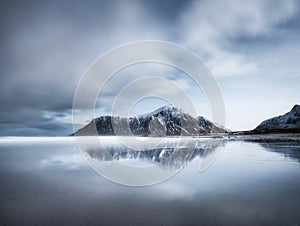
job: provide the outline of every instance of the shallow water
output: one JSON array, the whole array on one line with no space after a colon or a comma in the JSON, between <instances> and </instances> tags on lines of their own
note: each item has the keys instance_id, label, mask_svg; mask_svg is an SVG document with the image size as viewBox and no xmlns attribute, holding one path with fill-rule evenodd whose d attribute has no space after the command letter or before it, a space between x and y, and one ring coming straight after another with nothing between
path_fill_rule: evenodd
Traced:
<instances>
[{"instance_id":1,"label":"shallow water","mask_svg":"<svg viewBox=\"0 0 300 226\"><path fill-rule=\"evenodd\" d=\"M183 141L173 138L163 142L155 149L148 147L150 141L143 141L145 152L135 152L113 142L107 138L105 147L113 157L105 158L99 149L89 147L81 154L73 138L11 138L0 138L0 225L91 225L95 224L160 225L300 225L300 142L262 143L189 138ZM138 187L121 185L101 177L86 164L81 155L102 166L109 167L111 162L121 162L137 171L138 167L156 166L154 174L137 173L134 177L121 177L130 184L153 182L157 175L163 175L160 179L164 178L163 182L155 181L155 185ZM169 180L163 177L171 174Z\"/></svg>"}]
</instances>

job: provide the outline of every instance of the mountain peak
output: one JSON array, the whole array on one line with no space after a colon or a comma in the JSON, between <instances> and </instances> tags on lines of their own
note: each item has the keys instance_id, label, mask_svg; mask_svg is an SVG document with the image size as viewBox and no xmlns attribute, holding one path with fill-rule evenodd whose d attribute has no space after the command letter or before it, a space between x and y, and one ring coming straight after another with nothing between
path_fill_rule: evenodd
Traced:
<instances>
[{"instance_id":1,"label":"mountain peak","mask_svg":"<svg viewBox=\"0 0 300 226\"><path fill-rule=\"evenodd\" d=\"M295 104L291 111L292 112L299 112L300 114L300 105L296 104L296 106Z\"/></svg>"},{"instance_id":2,"label":"mountain peak","mask_svg":"<svg viewBox=\"0 0 300 226\"><path fill-rule=\"evenodd\" d=\"M163 106L149 113L141 115L141 116L146 117L156 116L158 114L171 114L169 113L179 115L185 112L182 109L172 105L173 104L169 104L164 106Z\"/></svg>"},{"instance_id":3,"label":"mountain peak","mask_svg":"<svg viewBox=\"0 0 300 226\"><path fill-rule=\"evenodd\" d=\"M169 104L164 106L163 106L159 108L156 110L154 111L163 111L178 110L183 110L171 104Z\"/></svg>"}]
</instances>

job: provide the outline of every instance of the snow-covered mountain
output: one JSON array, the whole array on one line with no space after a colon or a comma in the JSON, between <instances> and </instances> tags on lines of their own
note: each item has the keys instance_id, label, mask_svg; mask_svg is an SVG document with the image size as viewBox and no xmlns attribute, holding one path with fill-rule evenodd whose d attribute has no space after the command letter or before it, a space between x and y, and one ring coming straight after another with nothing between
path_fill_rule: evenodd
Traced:
<instances>
[{"instance_id":1,"label":"snow-covered mountain","mask_svg":"<svg viewBox=\"0 0 300 226\"><path fill-rule=\"evenodd\" d=\"M262 122L262 123L253 130L253 132L258 133L262 133L267 132L265 133L276 132L300 132L300 105L295 105L289 112L283 115L277 117L271 118Z\"/></svg>"},{"instance_id":2,"label":"snow-covered mountain","mask_svg":"<svg viewBox=\"0 0 300 226\"><path fill-rule=\"evenodd\" d=\"M197 119L199 126L209 133L209 134L213 134L224 133L229 132L229 130L223 126L214 124L214 123L202 116L198 116Z\"/></svg>"},{"instance_id":3,"label":"snow-covered mountain","mask_svg":"<svg viewBox=\"0 0 300 226\"><path fill-rule=\"evenodd\" d=\"M115 116L102 116L94 119L87 125L75 133L75 135L81 135L85 136L90 135L95 135L95 131L97 131L98 135L125 135L148 136L181 136L179 135L188 136L208 135L214 133L224 133L228 131L221 127L216 126L211 122L203 117L198 117L197 119L180 109L171 105L167 105L156 110L150 113L134 117L127 118Z\"/></svg>"}]
</instances>

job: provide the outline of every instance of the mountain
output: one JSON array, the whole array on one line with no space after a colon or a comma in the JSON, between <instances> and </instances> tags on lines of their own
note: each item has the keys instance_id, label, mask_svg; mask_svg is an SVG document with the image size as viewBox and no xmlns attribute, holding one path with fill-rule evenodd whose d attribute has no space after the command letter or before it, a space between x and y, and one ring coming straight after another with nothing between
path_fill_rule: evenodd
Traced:
<instances>
[{"instance_id":1,"label":"mountain","mask_svg":"<svg viewBox=\"0 0 300 226\"><path fill-rule=\"evenodd\" d=\"M295 105L290 111L283 115L275 117L269 119L264 121L251 132L255 133L287 133L291 133L291 132L295 133L299 133L300 131L300 105Z\"/></svg>"},{"instance_id":2,"label":"mountain","mask_svg":"<svg viewBox=\"0 0 300 226\"><path fill-rule=\"evenodd\" d=\"M214 124L214 123L202 116L198 116L197 119L199 126L205 130L208 131L209 134L212 134L225 133L229 132L229 130L222 126Z\"/></svg>"},{"instance_id":3,"label":"mountain","mask_svg":"<svg viewBox=\"0 0 300 226\"><path fill-rule=\"evenodd\" d=\"M198 117L197 119L180 109L171 105L167 105L147 114L128 118L116 116L103 116L93 119L89 124L75 132L75 135L84 136L95 135L95 131L97 131L97 135L120 135L127 136L131 135L140 136L151 136L155 137L166 136L188 136L209 135L213 133L224 133L228 130L217 126L203 117Z\"/></svg>"}]
</instances>

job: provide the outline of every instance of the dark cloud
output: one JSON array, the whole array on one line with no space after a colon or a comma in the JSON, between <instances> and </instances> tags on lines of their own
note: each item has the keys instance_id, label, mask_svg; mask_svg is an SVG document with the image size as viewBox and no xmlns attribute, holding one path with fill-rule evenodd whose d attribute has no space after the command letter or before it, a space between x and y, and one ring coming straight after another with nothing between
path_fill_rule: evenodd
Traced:
<instances>
[{"instance_id":1,"label":"dark cloud","mask_svg":"<svg viewBox=\"0 0 300 226\"><path fill-rule=\"evenodd\" d=\"M74 93L78 82L86 67L109 46L113 47L117 42L138 38L135 34L140 33L135 27L139 27L139 20L145 21L148 19L135 17L137 16L144 17L143 11L139 13L139 9L150 11L164 19L175 19L180 8L187 3L180 1L166 1L160 4L155 1L147 2L129 1L125 3L121 1L1 1L0 26L1 31L0 56L1 60L0 75L0 102L1 106L0 115L0 121L4 135L7 127L26 127L26 130L17 130L21 133L31 128L40 129L45 120L44 111L48 110L55 111L59 114L71 109ZM57 124L50 129L57 130L62 130ZM44 126L42 131L35 131L47 135ZM144 26L148 26L151 31L151 22ZM147 7L141 6L148 3ZM122 37L113 37L118 35Z\"/></svg>"}]
</instances>

